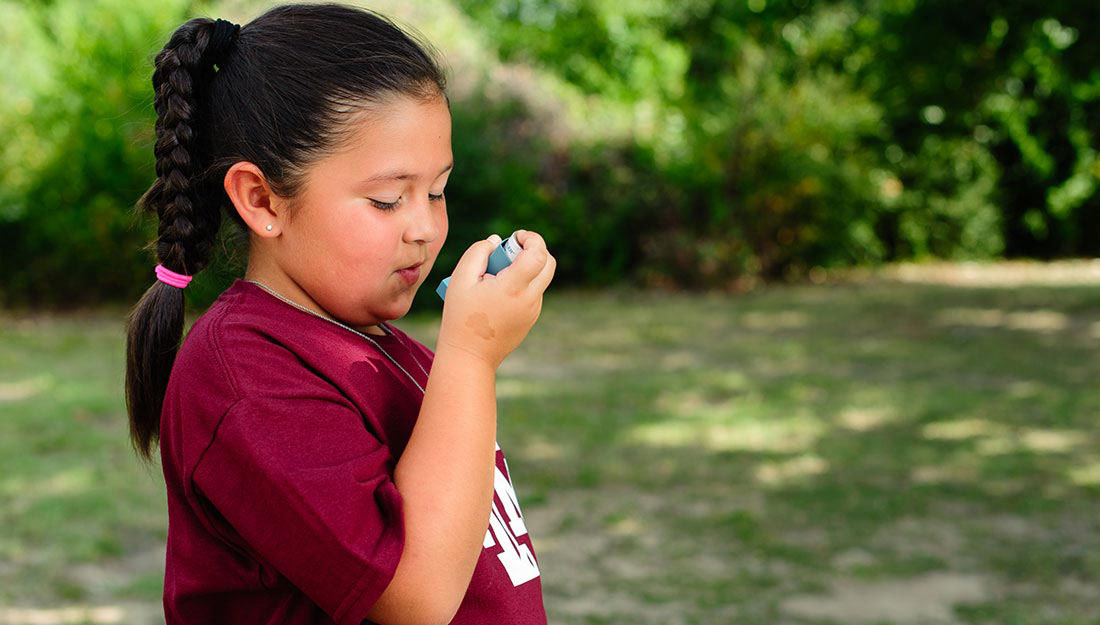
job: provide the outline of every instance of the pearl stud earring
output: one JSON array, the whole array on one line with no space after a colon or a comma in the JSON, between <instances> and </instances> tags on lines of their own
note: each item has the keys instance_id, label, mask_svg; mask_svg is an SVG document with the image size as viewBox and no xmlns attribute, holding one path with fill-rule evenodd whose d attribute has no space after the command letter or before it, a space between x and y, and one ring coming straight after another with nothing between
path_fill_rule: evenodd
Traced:
<instances>
[{"instance_id":1,"label":"pearl stud earring","mask_svg":"<svg viewBox=\"0 0 1100 625\"><path fill-rule=\"evenodd\" d=\"M266 226L266 230L269 231L270 231L273 229L273 225L269 224Z\"/></svg>"}]
</instances>

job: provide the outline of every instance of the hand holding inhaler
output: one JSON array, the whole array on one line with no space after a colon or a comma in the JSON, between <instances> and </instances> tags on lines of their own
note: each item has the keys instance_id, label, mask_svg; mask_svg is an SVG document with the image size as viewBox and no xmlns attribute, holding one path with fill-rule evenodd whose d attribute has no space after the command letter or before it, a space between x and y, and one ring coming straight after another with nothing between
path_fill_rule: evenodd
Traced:
<instances>
[{"instance_id":1,"label":"hand holding inhaler","mask_svg":"<svg viewBox=\"0 0 1100 625\"><path fill-rule=\"evenodd\" d=\"M552 279L557 262L547 250L544 239L534 231L518 230L504 242L495 234L470 246L459 260L452 275L442 283L437 291L445 300L437 348L447 346L463 350L483 360L495 369L524 339L541 312L543 293Z\"/></svg>"}]
</instances>

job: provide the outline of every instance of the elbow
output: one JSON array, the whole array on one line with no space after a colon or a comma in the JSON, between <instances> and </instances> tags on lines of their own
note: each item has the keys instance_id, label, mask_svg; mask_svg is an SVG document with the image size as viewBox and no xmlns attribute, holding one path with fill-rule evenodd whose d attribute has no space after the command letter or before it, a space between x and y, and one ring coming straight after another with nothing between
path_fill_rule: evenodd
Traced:
<instances>
[{"instance_id":1,"label":"elbow","mask_svg":"<svg viewBox=\"0 0 1100 625\"><path fill-rule=\"evenodd\" d=\"M379 610L372 610L368 615L369 623L376 623L380 625L447 625L453 620L460 604L430 605L423 601L414 603L409 603L403 608Z\"/></svg>"},{"instance_id":2,"label":"elbow","mask_svg":"<svg viewBox=\"0 0 1100 625\"><path fill-rule=\"evenodd\" d=\"M454 618L461 604L464 594L459 596L457 601L452 601L443 605L440 610L435 614L435 618L431 621L431 625L448 625Z\"/></svg>"},{"instance_id":3,"label":"elbow","mask_svg":"<svg viewBox=\"0 0 1100 625\"><path fill-rule=\"evenodd\" d=\"M458 608L457 604L444 603L442 604L422 604L412 618L402 622L411 625L447 625L453 620Z\"/></svg>"},{"instance_id":4,"label":"elbow","mask_svg":"<svg viewBox=\"0 0 1100 625\"><path fill-rule=\"evenodd\" d=\"M459 609L465 594L465 589L461 592L444 592L432 593L432 597L421 602L418 608L418 618L409 622L418 625L447 625L452 622Z\"/></svg>"},{"instance_id":5,"label":"elbow","mask_svg":"<svg viewBox=\"0 0 1100 625\"><path fill-rule=\"evenodd\" d=\"M465 595L464 591L460 593L444 591L444 585L421 578L424 583L409 583L408 578L402 578L388 588L367 614L369 621L381 625L448 625L454 618Z\"/></svg>"}]
</instances>

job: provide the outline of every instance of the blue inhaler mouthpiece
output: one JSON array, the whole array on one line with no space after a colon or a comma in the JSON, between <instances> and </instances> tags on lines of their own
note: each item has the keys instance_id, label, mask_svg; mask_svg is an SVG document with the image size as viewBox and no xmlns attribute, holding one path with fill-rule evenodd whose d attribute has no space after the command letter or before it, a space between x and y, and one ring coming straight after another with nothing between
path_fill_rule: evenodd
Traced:
<instances>
[{"instance_id":1,"label":"blue inhaler mouthpiece","mask_svg":"<svg viewBox=\"0 0 1100 625\"><path fill-rule=\"evenodd\" d=\"M506 267L509 266L522 249L515 240L514 233L502 241L494 250L488 258L486 273L495 275ZM445 300L445 296L450 277L447 277L442 280L436 290L441 299Z\"/></svg>"}]
</instances>

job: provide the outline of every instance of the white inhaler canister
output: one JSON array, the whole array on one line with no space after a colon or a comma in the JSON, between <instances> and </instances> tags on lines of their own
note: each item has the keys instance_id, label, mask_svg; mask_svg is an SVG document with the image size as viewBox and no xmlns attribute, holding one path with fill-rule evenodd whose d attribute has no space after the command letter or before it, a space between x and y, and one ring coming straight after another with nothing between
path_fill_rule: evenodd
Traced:
<instances>
[{"instance_id":1,"label":"white inhaler canister","mask_svg":"<svg viewBox=\"0 0 1100 625\"><path fill-rule=\"evenodd\" d=\"M515 231L512 235L502 241L493 251L488 259L486 273L495 275L506 267L510 265L522 249L515 239ZM442 280L436 291L441 298L445 300L445 296L450 277L447 277Z\"/></svg>"}]
</instances>

